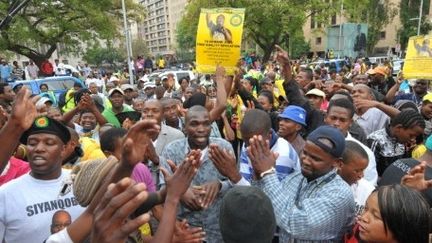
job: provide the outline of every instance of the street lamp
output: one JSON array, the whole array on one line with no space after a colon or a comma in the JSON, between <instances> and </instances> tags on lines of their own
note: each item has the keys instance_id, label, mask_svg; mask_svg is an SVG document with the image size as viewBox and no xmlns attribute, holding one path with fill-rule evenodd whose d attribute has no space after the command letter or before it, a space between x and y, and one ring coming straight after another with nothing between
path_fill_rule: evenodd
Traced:
<instances>
[{"instance_id":1,"label":"street lamp","mask_svg":"<svg viewBox=\"0 0 432 243\"><path fill-rule=\"evenodd\" d=\"M421 0L420 5L419 12L419 16L417 16L419 17L408 19L412 21L413 20L418 20L417 33L417 35L420 35L420 29L421 25L422 13L423 4L423 0Z\"/></svg>"},{"instance_id":2,"label":"street lamp","mask_svg":"<svg viewBox=\"0 0 432 243\"><path fill-rule=\"evenodd\" d=\"M131 64L132 55L131 51L132 52L131 48L129 32L128 27L127 17L125 1L126 0L122 0L123 21L124 23L124 31L126 40L127 58L128 67L129 75L129 80L131 85L135 84L134 83L132 68L132 62Z\"/></svg>"}]
</instances>

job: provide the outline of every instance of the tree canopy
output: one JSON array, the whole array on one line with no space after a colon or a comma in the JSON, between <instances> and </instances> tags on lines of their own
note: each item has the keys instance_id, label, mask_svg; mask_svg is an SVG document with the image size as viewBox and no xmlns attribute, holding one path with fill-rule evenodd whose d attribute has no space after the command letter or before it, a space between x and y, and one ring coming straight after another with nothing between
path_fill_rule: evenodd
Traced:
<instances>
[{"instance_id":1,"label":"tree canopy","mask_svg":"<svg viewBox=\"0 0 432 243\"><path fill-rule=\"evenodd\" d=\"M336 7L340 1L305 0L279 0L271 1L251 0L238 0L234 1L226 0L196 0L190 2L186 8L185 14L177 27L177 40L179 48L183 50L192 50L195 46L195 39L200 11L201 8L231 7L238 8L245 8L244 37L252 39L264 52L263 60L268 60L274 48L275 44L281 44L295 53L297 47L305 49L304 40L302 45L298 46L286 46L289 43L299 43L299 40L303 40L303 31L302 27L306 20L311 14L315 14L319 20L327 19L338 12L339 8ZM289 41L285 40L292 39Z\"/></svg>"},{"instance_id":2,"label":"tree canopy","mask_svg":"<svg viewBox=\"0 0 432 243\"><path fill-rule=\"evenodd\" d=\"M51 57L52 53L57 49L57 44L60 42L67 52L76 53L83 53L82 47L83 43L89 46L97 45L102 40L112 40L120 35L122 23L121 0L31 0L12 20L0 34L0 49L14 52L27 57L39 65L45 60ZM128 11L128 20L139 21L145 17L145 8L133 0L126 0L127 11ZM0 18L4 18L14 1L0 0Z\"/></svg>"},{"instance_id":3,"label":"tree canopy","mask_svg":"<svg viewBox=\"0 0 432 243\"><path fill-rule=\"evenodd\" d=\"M398 33L402 49L405 49L408 43L409 37L418 35L417 34L418 21L413 18L418 18L420 5L420 1L401 0L400 5L400 14L401 28ZM429 12L430 5L430 1L424 1L422 11L422 20L420 30L420 34L427 34L432 28L431 24L427 16Z\"/></svg>"}]
</instances>

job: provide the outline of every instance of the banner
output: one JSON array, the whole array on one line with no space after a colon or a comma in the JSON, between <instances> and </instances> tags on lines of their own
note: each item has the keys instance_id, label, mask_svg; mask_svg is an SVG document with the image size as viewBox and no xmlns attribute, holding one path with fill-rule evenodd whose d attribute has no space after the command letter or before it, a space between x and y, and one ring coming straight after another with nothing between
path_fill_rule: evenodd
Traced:
<instances>
[{"instance_id":1,"label":"banner","mask_svg":"<svg viewBox=\"0 0 432 243\"><path fill-rule=\"evenodd\" d=\"M410 37L407 48L407 51L404 64L403 71L404 78L409 79L432 79L432 51L430 43L432 39L432 36L413 36L415 37Z\"/></svg>"},{"instance_id":2,"label":"banner","mask_svg":"<svg viewBox=\"0 0 432 243\"><path fill-rule=\"evenodd\" d=\"M240 52L242 37L245 9L223 8L218 9L201 9L200 17L198 26L196 42L196 57L197 71L201 73L211 74L215 73L216 67L218 64L225 67L227 74L231 75L233 74L237 63L240 58Z\"/></svg>"}]
</instances>

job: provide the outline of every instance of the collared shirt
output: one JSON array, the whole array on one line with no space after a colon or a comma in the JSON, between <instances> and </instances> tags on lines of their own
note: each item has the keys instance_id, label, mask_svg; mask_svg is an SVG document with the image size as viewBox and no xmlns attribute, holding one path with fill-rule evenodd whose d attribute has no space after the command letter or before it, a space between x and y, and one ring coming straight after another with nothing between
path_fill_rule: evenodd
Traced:
<instances>
[{"instance_id":1,"label":"collared shirt","mask_svg":"<svg viewBox=\"0 0 432 243\"><path fill-rule=\"evenodd\" d=\"M121 128L122 126L116 116L116 113L112 110L112 106L111 108L107 108L103 111L102 115L104 116L108 123L112 124L114 127ZM125 104L124 103L122 112L133 111L135 110L128 105Z\"/></svg>"},{"instance_id":2,"label":"collared shirt","mask_svg":"<svg viewBox=\"0 0 432 243\"><path fill-rule=\"evenodd\" d=\"M364 114L360 116L356 115L354 116L354 120L357 122L360 127L362 127L367 136L376 131L381 129L385 127L386 123L389 121L389 117L383 112L380 110L376 108L369 108Z\"/></svg>"},{"instance_id":3,"label":"collared shirt","mask_svg":"<svg viewBox=\"0 0 432 243\"><path fill-rule=\"evenodd\" d=\"M351 226L353 222L355 209L355 204L353 194L348 184L337 174L335 170L332 171L312 181L308 182L301 172L292 173L280 182L275 174L268 175L256 183L270 199L274 208L277 224L281 230L281 238L280 242L294 242L298 243L303 242L339 242L342 236Z\"/></svg>"},{"instance_id":4,"label":"collared shirt","mask_svg":"<svg viewBox=\"0 0 432 243\"><path fill-rule=\"evenodd\" d=\"M202 227L206 234L206 241L209 243L218 243L223 242L219 226L219 212L223 196L230 186L227 180L218 171L208 156L208 152L202 151L202 163L197 173L192 181L191 186L198 186L209 182L218 181L222 181L222 187L218 195L212 205L205 209L198 211L193 211L181 204L178 213L178 217L187 219L189 224L196 227ZM190 149L187 138L175 140L166 146L162 153L162 157L173 161L177 165L181 164L191 149ZM209 144L217 144L220 148L225 149L233 154L234 154L231 144L223 139L210 137ZM171 171L168 165L164 160L160 164L169 171ZM162 174L160 180L161 185L165 184Z\"/></svg>"},{"instance_id":5,"label":"collared shirt","mask_svg":"<svg viewBox=\"0 0 432 243\"><path fill-rule=\"evenodd\" d=\"M377 163L377 167L378 175L381 176L386 168L395 161L402 158L406 157L406 149L404 145L397 142L395 138L391 137L389 134L389 127L384 128L373 133L368 136L368 144L371 149L374 153Z\"/></svg>"}]
</instances>

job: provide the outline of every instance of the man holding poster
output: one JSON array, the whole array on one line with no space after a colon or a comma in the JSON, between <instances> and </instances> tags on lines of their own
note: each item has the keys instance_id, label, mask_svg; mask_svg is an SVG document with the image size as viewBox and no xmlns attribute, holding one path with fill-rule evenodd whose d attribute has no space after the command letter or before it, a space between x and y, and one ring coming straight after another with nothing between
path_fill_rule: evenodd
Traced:
<instances>
[{"instance_id":1,"label":"man holding poster","mask_svg":"<svg viewBox=\"0 0 432 243\"><path fill-rule=\"evenodd\" d=\"M243 28L245 9L223 8L218 9L201 9L197 33L196 44L196 53L197 73L213 74L218 64L225 67L227 74L232 75L240 58L240 52Z\"/></svg>"}]
</instances>

